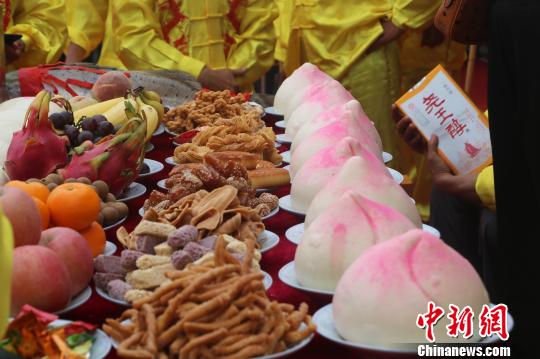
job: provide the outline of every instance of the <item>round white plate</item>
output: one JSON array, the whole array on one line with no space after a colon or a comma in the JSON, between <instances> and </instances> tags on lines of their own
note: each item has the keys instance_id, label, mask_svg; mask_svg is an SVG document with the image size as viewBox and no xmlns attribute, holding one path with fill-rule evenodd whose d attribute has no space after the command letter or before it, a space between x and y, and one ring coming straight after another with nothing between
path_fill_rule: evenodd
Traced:
<instances>
[{"instance_id":1,"label":"round white plate","mask_svg":"<svg viewBox=\"0 0 540 359\"><path fill-rule=\"evenodd\" d=\"M105 230L113 229L114 228L123 223L127 218L127 215L116 222L108 226L102 228Z\"/></svg>"},{"instance_id":2,"label":"round white plate","mask_svg":"<svg viewBox=\"0 0 540 359\"><path fill-rule=\"evenodd\" d=\"M285 129L286 127L286 125L285 120L275 121L275 126L278 128Z\"/></svg>"},{"instance_id":3,"label":"round white plate","mask_svg":"<svg viewBox=\"0 0 540 359\"><path fill-rule=\"evenodd\" d=\"M262 247L258 250L262 253L268 251L278 245L280 240L279 236L273 232L266 230L260 234L258 240Z\"/></svg>"},{"instance_id":4,"label":"round white plate","mask_svg":"<svg viewBox=\"0 0 540 359\"><path fill-rule=\"evenodd\" d=\"M174 156L170 156L165 159L165 162L170 165L174 166L178 165L174 160Z\"/></svg>"},{"instance_id":5,"label":"round white plate","mask_svg":"<svg viewBox=\"0 0 540 359\"><path fill-rule=\"evenodd\" d=\"M291 166L289 165L285 166L283 168L290 172L290 170Z\"/></svg>"},{"instance_id":6,"label":"round white plate","mask_svg":"<svg viewBox=\"0 0 540 359\"><path fill-rule=\"evenodd\" d=\"M285 233L286 238L291 242L298 245L300 242L304 232L305 228L304 223L301 223L289 228Z\"/></svg>"},{"instance_id":7,"label":"round white plate","mask_svg":"<svg viewBox=\"0 0 540 359\"><path fill-rule=\"evenodd\" d=\"M103 298L109 301L123 306L129 307L131 306L127 301L123 300L119 300L114 298L110 296L104 291L97 287L95 287L97 294Z\"/></svg>"},{"instance_id":8,"label":"round white plate","mask_svg":"<svg viewBox=\"0 0 540 359\"><path fill-rule=\"evenodd\" d=\"M61 314L66 313L74 309L79 307L85 303L90 298L92 294L92 290L90 286L89 286L84 289L84 290L74 297L72 297L70 301L66 307L60 310L55 312L55 314Z\"/></svg>"},{"instance_id":9,"label":"round white plate","mask_svg":"<svg viewBox=\"0 0 540 359\"><path fill-rule=\"evenodd\" d=\"M147 153L153 150L154 149L154 145L151 143L147 143L145 146L145 153Z\"/></svg>"},{"instance_id":10,"label":"round white plate","mask_svg":"<svg viewBox=\"0 0 540 359\"><path fill-rule=\"evenodd\" d=\"M279 270L278 276L281 281L290 286L297 289L308 292L319 294L332 296L335 293L332 291L323 290L304 286L298 282L297 277L296 279L295 264L293 260L287 264Z\"/></svg>"},{"instance_id":11,"label":"round white plate","mask_svg":"<svg viewBox=\"0 0 540 359\"><path fill-rule=\"evenodd\" d=\"M103 254L107 256L112 255L116 252L117 248L117 247L113 242L107 241L105 246Z\"/></svg>"},{"instance_id":12,"label":"round white plate","mask_svg":"<svg viewBox=\"0 0 540 359\"><path fill-rule=\"evenodd\" d=\"M267 107L264 109L265 113L274 116L278 116L282 117L284 115L280 113L272 106L271 107Z\"/></svg>"},{"instance_id":13,"label":"round white plate","mask_svg":"<svg viewBox=\"0 0 540 359\"><path fill-rule=\"evenodd\" d=\"M93 335L95 339L90 350L90 355L89 359L102 359L106 357L110 351L112 346L112 342L110 338L100 329L96 329ZM73 322L71 321L59 319L48 325L51 327L58 327L67 325Z\"/></svg>"},{"instance_id":14,"label":"round white plate","mask_svg":"<svg viewBox=\"0 0 540 359\"><path fill-rule=\"evenodd\" d=\"M139 175L138 177L141 178L149 176L159 172L164 169L164 165L162 163L154 160L148 159L145 158L143 162L148 166L149 170L148 172Z\"/></svg>"},{"instance_id":15,"label":"round white plate","mask_svg":"<svg viewBox=\"0 0 540 359\"><path fill-rule=\"evenodd\" d=\"M279 211L279 206L274 209L267 215L263 217L261 217L261 220L265 220L270 218L276 215Z\"/></svg>"},{"instance_id":16,"label":"round white plate","mask_svg":"<svg viewBox=\"0 0 540 359\"><path fill-rule=\"evenodd\" d=\"M133 199L137 198L145 194L146 192L146 187L143 185L137 182L133 182L120 196L117 200L122 202L126 202Z\"/></svg>"},{"instance_id":17,"label":"round white plate","mask_svg":"<svg viewBox=\"0 0 540 359\"><path fill-rule=\"evenodd\" d=\"M403 181L404 180L404 176L402 174L395 170L391 168L387 167L388 170L392 176L396 183L401 184Z\"/></svg>"},{"instance_id":18,"label":"round white plate","mask_svg":"<svg viewBox=\"0 0 540 359\"><path fill-rule=\"evenodd\" d=\"M275 189L269 188L258 188L260 189L256 189L256 193L258 194L271 192Z\"/></svg>"},{"instance_id":19,"label":"round white plate","mask_svg":"<svg viewBox=\"0 0 540 359\"><path fill-rule=\"evenodd\" d=\"M391 153L383 152L382 155L384 163L388 163L389 162L393 159L393 155L389 154Z\"/></svg>"},{"instance_id":20,"label":"round white plate","mask_svg":"<svg viewBox=\"0 0 540 359\"><path fill-rule=\"evenodd\" d=\"M273 282L273 280L269 273L266 272L261 270L261 271L263 274L264 275L263 282L265 289L267 290L272 286Z\"/></svg>"},{"instance_id":21,"label":"round white plate","mask_svg":"<svg viewBox=\"0 0 540 359\"><path fill-rule=\"evenodd\" d=\"M310 343L313 338L314 338L314 334L313 334L308 337L302 341L292 347L289 348L281 352L276 353L262 356L259 356L252 359L275 359L285 357L290 355L300 350ZM305 324L300 325L300 329L304 329L305 328Z\"/></svg>"},{"instance_id":22,"label":"round white plate","mask_svg":"<svg viewBox=\"0 0 540 359\"><path fill-rule=\"evenodd\" d=\"M422 227L423 230L437 237L438 239L441 236L439 231L435 228L429 225L425 224L423 224Z\"/></svg>"},{"instance_id":23,"label":"round white plate","mask_svg":"<svg viewBox=\"0 0 540 359\"><path fill-rule=\"evenodd\" d=\"M163 128L164 126L164 130L167 134L171 135L176 136L179 134L177 133L176 133L168 129L167 126L164 125Z\"/></svg>"},{"instance_id":24,"label":"round white plate","mask_svg":"<svg viewBox=\"0 0 540 359\"><path fill-rule=\"evenodd\" d=\"M274 145L275 148L277 148L281 147L281 143L275 142Z\"/></svg>"},{"instance_id":25,"label":"round white plate","mask_svg":"<svg viewBox=\"0 0 540 359\"><path fill-rule=\"evenodd\" d=\"M417 344L411 344L411 348L388 348L372 344L364 344L347 340L340 336L335 328L334 323L332 307L332 304L328 304L317 311L312 317L313 321L317 326L317 331L320 335L333 342L358 349L365 349L379 352L406 353L417 353ZM490 344L498 341L498 335L493 335L480 341L479 344ZM508 331L510 332L514 325L513 317L508 313L507 317Z\"/></svg>"},{"instance_id":26,"label":"round white plate","mask_svg":"<svg viewBox=\"0 0 540 359\"><path fill-rule=\"evenodd\" d=\"M163 179L157 182L157 187L158 187L166 191L168 191L168 188L166 187L165 183L167 179Z\"/></svg>"},{"instance_id":27,"label":"round white plate","mask_svg":"<svg viewBox=\"0 0 540 359\"><path fill-rule=\"evenodd\" d=\"M257 109L260 113L260 117L264 117L265 115L265 111L264 107L259 104L259 103L251 101L248 102L247 101L245 105L248 107L253 107Z\"/></svg>"},{"instance_id":28,"label":"round white plate","mask_svg":"<svg viewBox=\"0 0 540 359\"><path fill-rule=\"evenodd\" d=\"M157 136L163 134L165 131L165 126L162 124L161 123L155 131L154 130L153 136Z\"/></svg>"},{"instance_id":29,"label":"round white plate","mask_svg":"<svg viewBox=\"0 0 540 359\"><path fill-rule=\"evenodd\" d=\"M277 135L276 136L276 141L283 144L290 144L292 143L292 139L288 136L285 134L279 134Z\"/></svg>"},{"instance_id":30,"label":"round white plate","mask_svg":"<svg viewBox=\"0 0 540 359\"><path fill-rule=\"evenodd\" d=\"M291 161L291 152L289 151L285 151L280 154L282 157L282 161L288 163L292 162Z\"/></svg>"},{"instance_id":31,"label":"round white plate","mask_svg":"<svg viewBox=\"0 0 540 359\"><path fill-rule=\"evenodd\" d=\"M138 210L138 214L142 217L144 216L145 210L144 212L144 207L142 207Z\"/></svg>"},{"instance_id":32,"label":"round white plate","mask_svg":"<svg viewBox=\"0 0 540 359\"><path fill-rule=\"evenodd\" d=\"M307 214L294 209L293 208L292 206L291 195L287 195L285 196L280 198L279 201L279 207L284 210L295 215L300 216L304 216Z\"/></svg>"}]
</instances>

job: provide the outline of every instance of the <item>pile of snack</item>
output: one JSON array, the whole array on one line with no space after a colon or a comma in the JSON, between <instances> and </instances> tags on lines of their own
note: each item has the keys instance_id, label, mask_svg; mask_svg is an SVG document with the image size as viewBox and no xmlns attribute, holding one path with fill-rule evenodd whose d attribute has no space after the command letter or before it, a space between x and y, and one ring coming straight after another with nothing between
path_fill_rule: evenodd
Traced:
<instances>
[{"instance_id":1,"label":"pile of snack","mask_svg":"<svg viewBox=\"0 0 540 359\"><path fill-rule=\"evenodd\" d=\"M262 280L264 276L259 272L251 272L251 263L250 250L242 263L225 249L226 243L221 236L217 242L214 256L198 265L191 264L181 271L173 271L166 274L171 282L161 287L151 295L134 302L132 309L128 309L117 319L107 319L103 328L118 344L118 353L121 357L144 358L194 357L215 358L223 357L232 358L249 358L283 351L309 337L316 329L308 313L308 307L304 302L297 311L293 305L271 301L266 294Z\"/></svg>"}]
</instances>

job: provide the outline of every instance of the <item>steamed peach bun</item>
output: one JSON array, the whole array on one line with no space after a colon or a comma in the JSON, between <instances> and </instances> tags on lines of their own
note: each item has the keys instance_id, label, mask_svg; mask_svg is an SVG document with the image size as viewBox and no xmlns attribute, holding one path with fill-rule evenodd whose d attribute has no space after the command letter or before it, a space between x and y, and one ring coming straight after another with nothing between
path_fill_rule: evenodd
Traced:
<instances>
[{"instance_id":1,"label":"steamed peach bun","mask_svg":"<svg viewBox=\"0 0 540 359\"><path fill-rule=\"evenodd\" d=\"M335 204L328 208L307 228L297 249L295 256L295 265L297 280L303 285L314 288L333 291L344 272L355 260L359 256L371 246L394 237L415 228L414 224L402 214L392 208L370 200L355 191L348 191L339 197Z\"/></svg>"},{"instance_id":2,"label":"steamed peach bun","mask_svg":"<svg viewBox=\"0 0 540 359\"><path fill-rule=\"evenodd\" d=\"M348 340L365 344L396 348L410 347L412 343L426 342L425 331L416 326L416 321L419 314L426 313L428 302L432 301L447 312L449 304L453 304L462 309L466 306L470 306L475 314L475 322L484 304L489 304L489 297L479 276L469 262L441 240L424 231L415 229L402 235L371 247L348 268L338 283L333 300L333 314L335 328L341 336ZM465 339L461 336L457 338L451 338L446 335L447 320L443 317L434 328L434 334L438 342L469 342L478 338ZM474 332L478 333L476 323Z\"/></svg>"}]
</instances>

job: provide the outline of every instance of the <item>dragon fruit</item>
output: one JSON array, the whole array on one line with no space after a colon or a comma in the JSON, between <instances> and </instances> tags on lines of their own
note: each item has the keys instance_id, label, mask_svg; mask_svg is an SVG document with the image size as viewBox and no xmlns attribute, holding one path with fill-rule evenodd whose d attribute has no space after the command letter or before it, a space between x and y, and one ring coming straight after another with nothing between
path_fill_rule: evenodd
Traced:
<instances>
[{"instance_id":1,"label":"dragon fruit","mask_svg":"<svg viewBox=\"0 0 540 359\"><path fill-rule=\"evenodd\" d=\"M71 178L88 177L91 181L102 180L109 184L110 192L117 196L121 195L124 190L135 180L141 168L144 157L144 142L146 134L146 119L142 119L137 117L133 117L114 135L107 136L94 145L91 141L86 141L74 149L71 161L67 166L58 172L65 178Z\"/></svg>"},{"instance_id":2,"label":"dragon fruit","mask_svg":"<svg viewBox=\"0 0 540 359\"><path fill-rule=\"evenodd\" d=\"M67 139L57 135L48 119L49 105L51 98L51 94L46 91L41 91L30 105L25 117L23 127L21 130L14 133L8 149L4 166L7 174L11 180L26 180L30 178L43 178L66 164L68 160L67 148Z\"/></svg>"}]
</instances>

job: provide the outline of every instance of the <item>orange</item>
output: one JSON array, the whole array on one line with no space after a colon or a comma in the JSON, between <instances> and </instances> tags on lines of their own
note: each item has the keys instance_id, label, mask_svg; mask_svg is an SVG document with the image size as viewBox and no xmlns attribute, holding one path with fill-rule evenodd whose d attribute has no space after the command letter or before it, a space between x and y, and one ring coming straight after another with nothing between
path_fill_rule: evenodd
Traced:
<instances>
[{"instance_id":1,"label":"orange","mask_svg":"<svg viewBox=\"0 0 540 359\"><path fill-rule=\"evenodd\" d=\"M55 188L50 194L47 200L47 205L49 209L51 218L55 225L67 227L77 230L81 230L90 226L98 217L100 209L100 199L95 190L88 185L81 183L65 183Z\"/></svg>"},{"instance_id":2,"label":"orange","mask_svg":"<svg viewBox=\"0 0 540 359\"><path fill-rule=\"evenodd\" d=\"M87 240L92 252L93 257L103 254L106 242L106 235L104 230L100 224L94 221L89 227L84 229L78 232Z\"/></svg>"},{"instance_id":3,"label":"orange","mask_svg":"<svg viewBox=\"0 0 540 359\"><path fill-rule=\"evenodd\" d=\"M50 218L50 214L47 206L44 202L39 199L35 197L32 197L39 211L41 218L42 229L44 230L48 228L49 226Z\"/></svg>"},{"instance_id":4,"label":"orange","mask_svg":"<svg viewBox=\"0 0 540 359\"><path fill-rule=\"evenodd\" d=\"M17 181L10 181L5 184L6 186L10 186L18 188L22 190L31 196L37 198L46 204L50 192L48 188L45 184L38 182L33 182L29 183L22 181L15 180Z\"/></svg>"}]
</instances>

